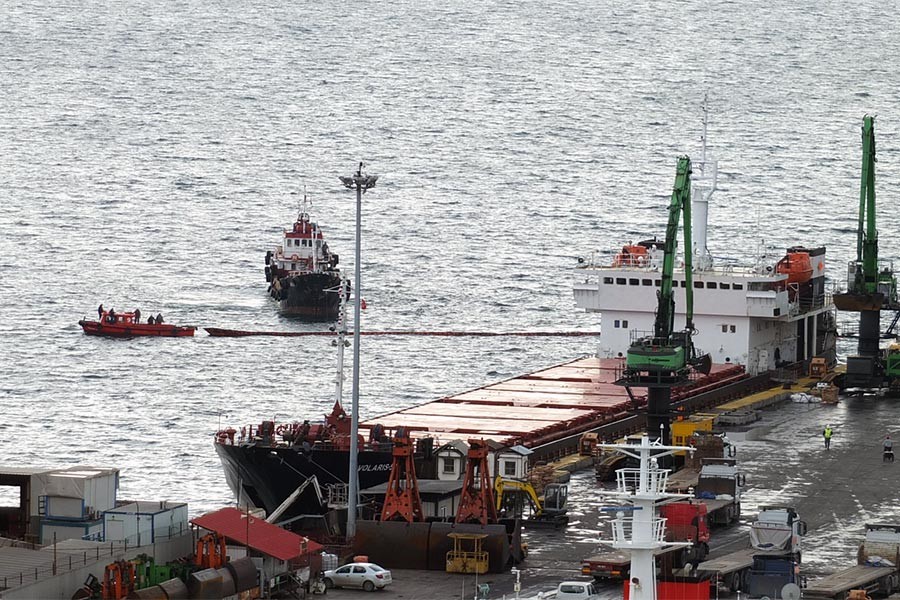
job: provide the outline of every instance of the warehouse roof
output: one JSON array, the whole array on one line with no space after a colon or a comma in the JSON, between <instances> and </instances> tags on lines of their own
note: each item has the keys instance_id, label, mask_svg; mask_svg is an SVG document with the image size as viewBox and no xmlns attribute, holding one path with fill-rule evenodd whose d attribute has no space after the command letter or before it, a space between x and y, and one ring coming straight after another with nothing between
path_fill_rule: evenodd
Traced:
<instances>
[{"instance_id":1,"label":"warehouse roof","mask_svg":"<svg viewBox=\"0 0 900 600\"><path fill-rule=\"evenodd\" d=\"M323 548L320 544L232 507L229 507L192 519L191 523L224 536L228 539L264 554L285 561L292 560L308 554L320 552Z\"/></svg>"}]
</instances>

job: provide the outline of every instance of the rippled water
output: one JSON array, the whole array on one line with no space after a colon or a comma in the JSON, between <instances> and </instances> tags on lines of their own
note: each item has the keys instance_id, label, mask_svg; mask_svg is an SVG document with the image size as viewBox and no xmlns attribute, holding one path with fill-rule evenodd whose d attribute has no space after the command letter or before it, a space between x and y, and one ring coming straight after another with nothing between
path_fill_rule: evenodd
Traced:
<instances>
[{"instance_id":1,"label":"rippled water","mask_svg":"<svg viewBox=\"0 0 900 600\"><path fill-rule=\"evenodd\" d=\"M721 183L712 212L711 247L715 255L749 257L760 244L828 243L831 277L841 277L855 243L860 118L867 112L878 114L880 206L896 208L900 176L897 12L891 3L713 1L680 3L486 2L270 2L249 7L235 2L23 2L3 4L0 25L0 231L0 395L3 463L49 467L83 463L122 468L122 497L188 500L194 513L230 500L210 438L220 423L244 424L264 417L297 418L326 410L332 390L333 350L323 338L250 339L105 340L84 337L75 322L102 303L123 310L161 311L173 323L260 329L318 328L281 319L264 291L263 256L294 216L297 196L306 186L332 249L352 268L354 199L336 180L362 160L382 179L365 198L362 270L366 328L517 330L597 328L597 318L576 312L570 292L576 256L662 231L677 153L699 153L700 100L710 93L710 146L720 159ZM592 339L369 338L362 345L364 418L592 352ZM897 258L898 211L881 211L882 255Z\"/></svg>"}]
</instances>

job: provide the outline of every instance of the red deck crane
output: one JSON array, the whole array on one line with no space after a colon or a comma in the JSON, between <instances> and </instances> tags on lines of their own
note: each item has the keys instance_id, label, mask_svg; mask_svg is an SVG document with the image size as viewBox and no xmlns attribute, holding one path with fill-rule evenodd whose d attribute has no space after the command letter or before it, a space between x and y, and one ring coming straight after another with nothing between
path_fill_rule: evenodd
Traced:
<instances>
[{"instance_id":1,"label":"red deck crane","mask_svg":"<svg viewBox=\"0 0 900 600\"><path fill-rule=\"evenodd\" d=\"M457 524L468 523L485 525L497 523L498 519L493 494L493 488L488 467L488 457L489 449L484 439L468 439L469 449L467 455L466 471L463 482L462 493L455 521Z\"/></svg>"},{"instance_id":2,"label":"red deck crane","mask_svg":"<svg viewBox=\"0 0 900 600\"><path fill-rule=\"evenodd\" d=\"M412 441L406 428L402 427L396 431L393 441L392 459L392 466L383 508L381 515L381 521L405 521L409 523L424 521L423 513L414 463L414 453Z\"/></svg>"}]
</instances>

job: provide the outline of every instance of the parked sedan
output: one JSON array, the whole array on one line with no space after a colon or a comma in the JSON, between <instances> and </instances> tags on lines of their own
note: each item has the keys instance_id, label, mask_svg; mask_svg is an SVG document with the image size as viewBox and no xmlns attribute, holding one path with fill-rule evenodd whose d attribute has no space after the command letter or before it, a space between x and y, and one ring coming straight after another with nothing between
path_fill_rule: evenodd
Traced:
<instances>
[{"instance_id":1,"label":"parked sedan","mask_svg":"<svg viewBox=\"0 0 900 600\"><path fill-rule=\"evenodd\" d=\"M352 563L336 569L325 571L324 575L326 588L339 587L352 587L361 588L367 591L372 591L383 588L392 582L391 572L373 563Z\"/></svg>"}]
</instances>

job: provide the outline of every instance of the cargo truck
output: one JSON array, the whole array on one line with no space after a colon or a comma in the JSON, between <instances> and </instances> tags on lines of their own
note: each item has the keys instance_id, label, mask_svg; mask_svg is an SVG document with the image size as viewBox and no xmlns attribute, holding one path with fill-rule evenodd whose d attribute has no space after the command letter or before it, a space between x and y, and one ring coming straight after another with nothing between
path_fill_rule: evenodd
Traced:
<instances>
[{"instance_id":1,"label":"cargo truck","mask_svg":"<svg viewBox=\"0 0 900 600\"><path fill-rule=\"evenodd\" d=\"M709 578L712 585L732 591L750 592L750 597L778 597L783 586L788 583L799 583L799 565L801 557L800 540L806 532L806 523L800 520L793 508L785 507L766 506L761 509L756 521L752 523L749 535L750 547L698 564L697 575Z\"/></svg>"},{"instance_id":2,"label":"cargo truck","mask_svg":"<svg viewBox=\"0 0 900 600\"><path fill-rule=\"evenodd\" d=\"M740 514L740 501L742 490L745 484L745 477L738 469L735 458L707 458L703 460L694 494L696 498L702 500L706 505L710 524L728 525L738 520Z\"/></svg>"},{"instance_id":3,"label":"cargo truck","mask_svg":"<svg viewBox=\"0 0 900 600\"><path fill-rule=\"evenodd\" d=\"M851 590L864 590L870 595L889 596L900 589L900 571L897 566L900 562L900 524L866 524L865 540L859 547L857 555L857 565L817 580L809 582L803 596L804 598L827 599L845 599Z\"/></svg>"}]
</instances>

